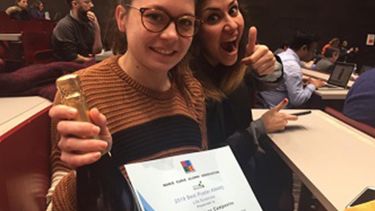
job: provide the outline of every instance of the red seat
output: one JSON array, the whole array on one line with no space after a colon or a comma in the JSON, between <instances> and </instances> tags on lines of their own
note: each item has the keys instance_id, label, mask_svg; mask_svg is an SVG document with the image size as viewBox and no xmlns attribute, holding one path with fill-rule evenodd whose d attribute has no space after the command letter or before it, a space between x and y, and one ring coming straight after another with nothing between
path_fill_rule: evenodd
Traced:
<instances>
[{"instance_id":1,"label":"red seat","mask_svg":"<svg viewBox=\"0 0 375 211\"><path fill-rule=\"evenodd\" d=\"M22 33L21 42L4 42L0 45L4 51L3 56L4 59L7 64L17 64L13 66L19 67L25 65L39 63L46 63L50 62L54 60L53 53L52 49L50 45L50 40L55 23L51 21L45 20L27 20L29 21L13 20L8 17L3 11L0 15L1 24L0 29L0 33Z\"/></svg>"},{"instance_id":2,"label":"red seat","mask_svg":"<svg viewBox=\"0 0 375 211\"><path fill-rule=\"evenodd\" d=\"M334 109L330 107L326 107L325 110L325 112L336 118L353 127L375 138L375 128L371 126L361 122L355 120L348 117L341 112Z\"/></svg>"},{"instance_id":3,"label":"red seat","mask_svg":"<svg viewBox=\"0 0 375 211\"><path fill-rule=\"evenodd\" d=\"M50 42L50 32L44 31L34 32L36 31L25 31L22 33L21 40L23 45L24 53L24 58L25 64L47 63L52 61L54 60L53 53Z\"/></svg>"},{"instance_id":4,"label":"red seat","mask_svg":"<svg viewBox=\"0 0 375 211\"><path fill-rule=\"evenodd\" d=\"M45 32L52 33L52 31L55 25L55 23L51 21L45 20L29 20L25 21L19 20L20 21L17 21L18 28L23 32L29 31L27 32Z\"/></svg>"}]
</instances>

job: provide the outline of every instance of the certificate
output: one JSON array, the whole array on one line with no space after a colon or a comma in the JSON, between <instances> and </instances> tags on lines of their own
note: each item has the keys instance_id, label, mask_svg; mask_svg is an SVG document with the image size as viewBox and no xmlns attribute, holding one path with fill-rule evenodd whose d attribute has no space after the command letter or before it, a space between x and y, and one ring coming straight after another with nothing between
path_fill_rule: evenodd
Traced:
<instances>
[{"instance_id":1,"label":"certificate","mask_svg":"<svg viewBox=\"0 0 375 211\"><path fill-rule=\"evenodd\" d=\"M145 211L249 211L257 211L261 209L241 169L229 147L225 147L217 149L186 154L155 160L125 165L125 167L140 207Z\"/></svg>"}]
</instances>

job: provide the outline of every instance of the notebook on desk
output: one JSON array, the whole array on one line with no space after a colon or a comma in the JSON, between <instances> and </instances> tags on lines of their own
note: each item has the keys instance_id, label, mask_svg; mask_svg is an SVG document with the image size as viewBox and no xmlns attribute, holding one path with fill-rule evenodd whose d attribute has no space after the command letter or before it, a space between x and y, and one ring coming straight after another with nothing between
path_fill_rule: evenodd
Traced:
<instances>
[{"instance_id":1,"label":"notebook on desk","mask_svg":"<svg viewBox=\"0 0 375 211\"><path fill-rule=\"evenodd\" d=\"M349 63L341 63L337 62L332 72L331 73L326 85L323 87L332 88L339 88L346 89L350 78L352 74L355 69L355 64Z\"/></svg>"}]
</instances>

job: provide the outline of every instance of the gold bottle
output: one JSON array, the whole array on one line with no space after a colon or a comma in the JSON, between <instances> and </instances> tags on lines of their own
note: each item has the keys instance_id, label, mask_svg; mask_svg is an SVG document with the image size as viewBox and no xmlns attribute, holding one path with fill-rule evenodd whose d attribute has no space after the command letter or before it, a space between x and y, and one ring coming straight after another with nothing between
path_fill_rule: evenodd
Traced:
<instances>
[{"instance_id":1,"label":"gold bottle","mask_svg":"<svg viewBox=\"0 0 375 211\"><path fill-rule=\"evenodd\" d=\"M61 103L68 106L73 107L78 110L78 115L76 118L77 121L90 122L91 122L88 114L89 110L89 109L86 102L85 96L82 90L81 89L79 76L75 74L68 74L58 78L56 81L56 85L61 95ZM108 153L110 157L112 153L108 152L101 152L104 153ZM98 139L100 138L96 136L95 136L91 138Z\"/></svg>"},{"instance_id":2,"label":"gold bottle","mask_svg":"<svg viewBox=\"0 0 375 211\"><path fill-rule=\"evenodd\" d=\"M62 104L72 107L76 108L78 112L78 115L76 120L79 121L90 122L90 120L88 116L88 111L89 111L88 107L86 103L85 97L82 90L81 91L79 76L75 74L68 74L58 78L56 81L57 88L59 91L61 95L62 99Z\"/></svg>"}]
</instances>

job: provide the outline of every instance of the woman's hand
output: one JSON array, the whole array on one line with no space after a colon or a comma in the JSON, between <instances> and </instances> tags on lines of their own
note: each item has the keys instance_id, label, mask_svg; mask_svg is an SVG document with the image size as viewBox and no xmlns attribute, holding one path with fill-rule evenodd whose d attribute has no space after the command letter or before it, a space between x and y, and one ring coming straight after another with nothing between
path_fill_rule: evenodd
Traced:
<instances>
[{"instance_id":1,"label":"woman's hand","mask_svg":"<svg viewBox=\"0 0 375 211\"><path fill-rule=\"evenodd\" d=\"M289 121L294 121L298 119L298 117L294 115L278 112L282 109L288 104L288 98L287 100L286 98L282 101L276 106L265 113L263 114L261 118L266 129L267 133L279 131L284 130Z\"/></svg>"},{"instance_id":2,"label":"woman's hand","mask_svg":"<svg viewBox=\"0 0 375 211\"><path fill-rule=\"evenodd\" d=\"M100 159L101 155L111 149L112 143L112 137L107 126L107 122L106 117L95 108L91 109L88 113L92 123L88 122L75 121L78 114L76 109L65 105L56 105L51 108L49 112L50 117L58 122L57 126L57 130L60 135L60 139L58 143L58 146L61 151L61 160L67 163L73 168L75 168L93 163Z\"/></svg>"},{"instance_id":3,"label":"woman's hand","mask_svg":"<svg viewBox=\"0 0 375 211\"><path fill-rule=\"evenodd\" d=\"M254 26L249 29L248 36L248 43L246 47L246 57L241 60L241 62L253 68L259 76L263 76L271 74L275 71L275 65L276 59L273 53L269 50L267 46L263 45L256 44L257 38L257 30Z\"/></svg>"}]
</instances>

